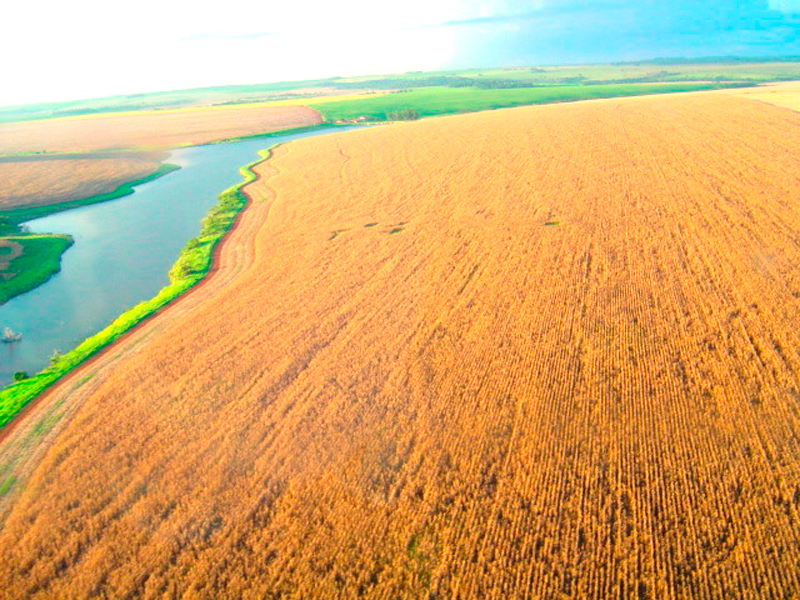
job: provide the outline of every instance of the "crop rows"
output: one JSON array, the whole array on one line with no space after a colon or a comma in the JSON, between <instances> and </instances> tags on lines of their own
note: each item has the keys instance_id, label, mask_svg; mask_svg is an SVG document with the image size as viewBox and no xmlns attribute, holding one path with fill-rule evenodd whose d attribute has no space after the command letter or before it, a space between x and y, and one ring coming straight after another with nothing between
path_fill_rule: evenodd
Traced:
<instances>
[{"instance_id":1,"label":"crop rows","mask_svg":"<svg viewBox=\"0 0 800 600\"><path fill-rule=\"evenodd\" d=\"M799 116L774 107L715 93L602 101L456 116L312 138L280 147L266 167L276 172L251 186L251 195L270 204L255 238L255 258L226 288L177 322L166 325L117 367L65 424L16 497L0 532L0 589L18 597L171 596L205 597L718 598L791 597L800 593L800 381L800 295Z\"/></svg>"},{"instance_id":2,"label":"crop rows","mask_svg":"<svg viewBox=\"0 0 800 600\"><path fill-rule=\"evenodd\" d=\"M158 148L204 144L220 140L318 124L322 120L316 111L302 106L208 107L162 111L115 113L8 123L3 125L3 136L0 142L0 154L71 152L83 153L104 150Z\"/></svg>"}]
</instances>

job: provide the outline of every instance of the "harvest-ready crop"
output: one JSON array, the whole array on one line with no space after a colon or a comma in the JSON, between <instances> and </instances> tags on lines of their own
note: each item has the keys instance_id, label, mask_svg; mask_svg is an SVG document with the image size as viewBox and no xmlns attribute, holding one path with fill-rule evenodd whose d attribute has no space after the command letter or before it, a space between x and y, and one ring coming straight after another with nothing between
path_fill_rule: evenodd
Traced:
<instances>
[{"instance_id":1,"label":"harvest-ready crop","mask_svg":"<svg viewBox=\"0 0 800 600\"><path fill-rule=\"evenodd\" d=\"M800 292L797 185L800 174L800 117L786 110L716 92L514 109L412 122L292 142L259 168L270 176L250 186L255 203L240 218L258 233L241 239L220 270L230 281L177 321L152 321L148 336L83 396L79 381L56 396L76 409L57 424L42 410L26 416L55 437L30 474L0 470L0 490L9 500L0 537L0 588L20 597L160 596L233 597L693 598L790 597L800 593L800 413Z\"/></svg>"}]
</instances>

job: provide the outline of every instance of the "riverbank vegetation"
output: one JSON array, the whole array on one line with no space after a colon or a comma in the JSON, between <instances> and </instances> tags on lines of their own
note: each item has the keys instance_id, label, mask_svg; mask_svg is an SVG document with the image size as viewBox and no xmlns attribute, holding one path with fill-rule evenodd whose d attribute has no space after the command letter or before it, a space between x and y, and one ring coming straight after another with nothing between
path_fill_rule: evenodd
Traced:
<instances>
[{"instance_id":1,"label":"riverbank vegetation","mask_svg":"<svg viewBox=\"0 0 800 600\"><path fill-rule=\"evenodd\" d=\"M269 151L263 151L258 160L242 168L243 181L220 194L218 203L203 221L201 233L187 243L170 273L170 283L153 298L137 305L124 313L106 328L82 342L78 347L62 355L57 356L45 370L31 377L15 383L0 392L0 428L10 421L26 404L78 365L117 339L130 329L162 308L199 282L211 267L214 249L234 223L237 215L247 202L240 188L256 178L251 168L269 156Z\"/></svg>"},{"instance_id":2,"label":"riverbank vegetation","mask_svg":"<svg viewBox=\"0 0 800 600\"><path fill-rule=\"evenodd\" d=\"M73 243L72 237L65 235L27 235L21 236L0 237L0 305L14 297L41 285L60 270L61 256Z\"/></svg>"}]
</instances>

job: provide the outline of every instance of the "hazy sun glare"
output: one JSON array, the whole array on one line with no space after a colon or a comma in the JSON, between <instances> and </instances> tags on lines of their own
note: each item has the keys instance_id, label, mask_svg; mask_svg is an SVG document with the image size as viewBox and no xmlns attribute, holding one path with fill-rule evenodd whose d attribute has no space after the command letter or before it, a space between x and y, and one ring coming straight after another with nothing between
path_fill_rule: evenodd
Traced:
<instances>
[{"instance_id":1,"label":"hazy sun glare","mask_svg":"<svg viewBox=\"0 0 800 600\"><path fill-rule=\"evenodd\" d=\"M4 79L18 84L3 88L0 105L213 85L299 79L405 70L427 70L441 68L452 59L456 32L425 28L455 14L468 16L480 14L480 3L449 0L429 5L420 0L409 0L402 9L381 7L365 0L334 3L323 2L285 5L244 0L220 6L182 1L167 3L145 0L123 13L113 4L92 0L75 3L53 3L45 9L19 3L3 9L8 26L0 43L5 56L20 57L4 64ZM35 22L37 30L35 41L25 24Z\"/></svg>"},{"instance_id":2,"label":"hazy sun glare","mask_svg":"<svg viewBox=\"0 0 800 600\"><path fill-rule=\"evenodd\" d=\"M317 1L298 3L233 0L210 2L147 0L125 4L94 0L24 2L9 0L0 11L3 26L0 47L4 60L0 105L72 99L183 88L397 72L485 66L536 65L649 59L658 57L783 56L800 54L800 0L718 0L702 4L692 0L629 2L619 0L407 0L401 4L374 3L368 0Z\"/></svg>"}]
</instances>

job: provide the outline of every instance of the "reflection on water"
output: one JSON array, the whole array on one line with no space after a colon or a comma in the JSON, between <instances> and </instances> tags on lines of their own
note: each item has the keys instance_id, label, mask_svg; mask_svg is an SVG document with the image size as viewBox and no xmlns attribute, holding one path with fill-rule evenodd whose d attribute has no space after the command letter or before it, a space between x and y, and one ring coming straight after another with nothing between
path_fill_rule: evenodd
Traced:
<instances>
[{"instance_id":1,"label":"reflection on water","mask_svg":"<svg viewBox=\"0 0 800 600\"><path fill-rule=\"evenodd\" d=\"M0 384L6 385L15 371L37 372L46 366L54 351L65 353L107 325L127 309L153 296L168 283L168 272L187 240L199 233L201 220L215 203L220 192L241 181L240 167L257 159L258 151L276 143L331 132L323 131L178 150L167 160L183 168L137 188L134 194L112 201L71 210L26 223L32 232L67 233L74 237L76 243L63 255L61 272L45 284L0 306L0 332L5 326L23 334L22 342L0 345Z\"/></svg>"}]
</instances>

